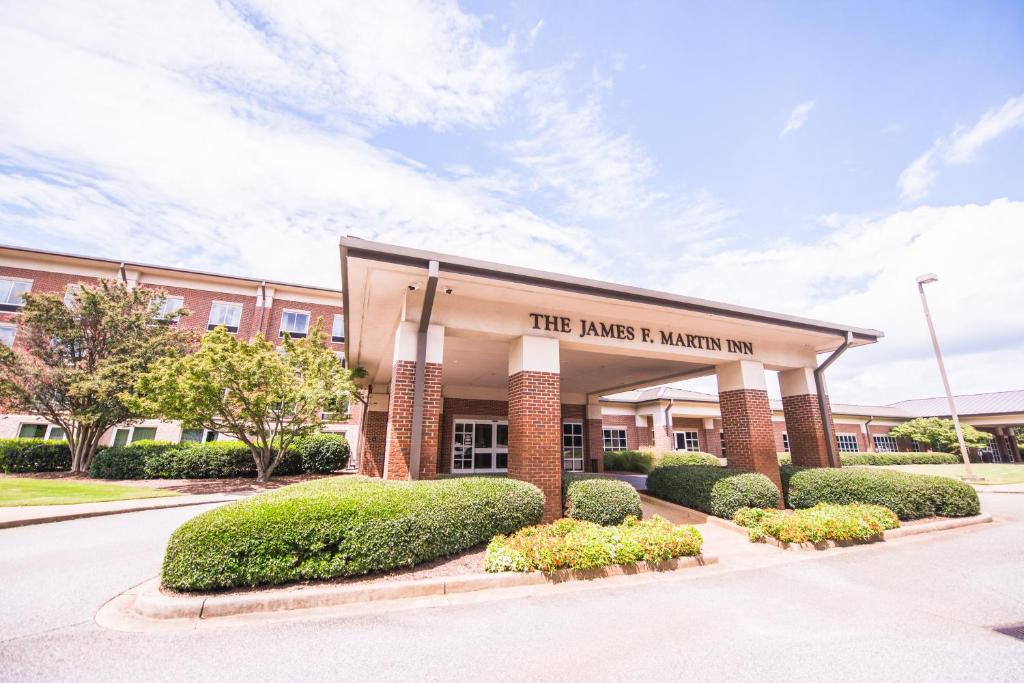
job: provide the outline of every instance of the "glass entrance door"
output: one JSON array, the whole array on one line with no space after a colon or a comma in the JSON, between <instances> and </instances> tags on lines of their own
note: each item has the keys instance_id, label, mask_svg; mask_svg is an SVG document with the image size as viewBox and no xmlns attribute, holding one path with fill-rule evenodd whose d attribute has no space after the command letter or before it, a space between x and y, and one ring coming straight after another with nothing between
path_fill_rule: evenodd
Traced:
<instances>
[{"instance_id":1,"label":"glass entrance door","mask_svg":"<svg viewBox=\"0 0 1024 683\"><path fill-rule=\"evenodd\" d=\"M470 472L507 472L508 446L508 421L482 420L456 420L453 428L452 471L461 473Z\"/></svg>"}]
</instances>

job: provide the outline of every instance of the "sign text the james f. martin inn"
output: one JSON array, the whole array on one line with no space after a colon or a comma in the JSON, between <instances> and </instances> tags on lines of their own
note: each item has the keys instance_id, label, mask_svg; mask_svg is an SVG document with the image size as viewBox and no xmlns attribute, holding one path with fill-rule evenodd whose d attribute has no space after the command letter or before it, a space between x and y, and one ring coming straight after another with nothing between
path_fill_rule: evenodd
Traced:
<instances>
[{"instance_id":1,"label":"sign text the james f. martin inn","mask_svg":"<svg viewBox=\"0 0 1024 683\"><path fill-rule=\"evenodd\" d=\"M578 319L578 327L574 327L571 317L550 315L538 313L529 313L533 329L559 333L574 334L580 338L591 337L607 338L713 351L723 351L747 355L753 355L753 346L751 342L728 339L698 334L689 334L676 331L646 328L617 323L611 323L582 319Z\"/></svg>"}]
</instances>

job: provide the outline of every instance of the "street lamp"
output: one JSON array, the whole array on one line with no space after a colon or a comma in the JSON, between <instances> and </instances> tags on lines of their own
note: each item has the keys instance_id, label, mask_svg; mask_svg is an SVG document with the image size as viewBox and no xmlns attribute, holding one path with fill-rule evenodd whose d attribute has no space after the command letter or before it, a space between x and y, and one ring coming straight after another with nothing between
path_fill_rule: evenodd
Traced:
<instances>
[{"instance_id":1,"label":"street lamp","mask_svg":"<svg viewBox=\"0 0 1024 683\"><path fill-rule=\"evenodd\" d=\"M972 481L980 480L973 472L963 434L962 428L959 420L942 357L940 348L931 317L923 285L938 281L937 275L933 273L927 273L917 277L917 281L921 302L928 327L940 374L945 391L949 407L965 468L965 480Z\"/></svg>"}]
</instances>

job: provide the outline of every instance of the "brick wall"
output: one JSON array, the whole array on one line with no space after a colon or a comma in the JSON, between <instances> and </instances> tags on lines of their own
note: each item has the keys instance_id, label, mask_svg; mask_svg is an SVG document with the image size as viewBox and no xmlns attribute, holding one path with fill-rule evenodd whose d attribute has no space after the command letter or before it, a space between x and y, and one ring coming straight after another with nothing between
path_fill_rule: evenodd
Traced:
<instances>
[{"instance_id":1,"label":"brick wall","mask_svg":"<svg viewBox=\"0 0 1024 683\"><path fill-rule=\"evenodd\" d=\"M790 395L782 398L786 432L788 436L792 461L793 465L805 467L829 467L827 438L825 431L825 420L832 421L830 408L823 419L818 402L818 396L813 394Z\"/></svg>"},{"instance_id":2,"label":"brick wall","mask_svg":"<svg viewBox=\"0 0 1024 683\"><path fill-rule=\"evenodd\" d=\"M738 389L720 392L719 399L726 440L729 467L759 472L769 477L781 491L781 483L772 422L772 414L766 390Z\"/></svg>"},{"instance_id":3,"label":"brick wall","mask_svg":"<svg viewBox=\"0 0 1024 683\"><path fill-rule=\"evenodd\" d=\"M508 378L509 416L509 476L533 483L541 489L545 496L544 522L549 522L561 517L561 488L562 470L560 442L561 436L560 375L556 373L519 371Z\"/></svg>"},{"instance_id":4,"label":"brick wall","mask_svg":"<svg viewBox=\"0 0 1024 683\"><path fill-rule=\"evenodd\" d=\"M393 369L389 400L388 419L384 467L384 478L405 480L410 479L409 463L411 450L413 402L415 385L415 361L397 361ZM419 477L425 479L436 478L437 450L438 446L441 404L441 387L442 365L427 362L425 373L422 433Z\"/></svg>"},{"instance_id":5,"label":"brick wall","mask_svg":"<svg viewBox=\"0 0 1024 683\"><path fill-rule=\"evenodd\" d=\"M587 456L590 462L590 467L595 469L599 472L604 472L603 457L604 452L603 445L603 428L602 421L598 419L587 419L585 425L586 450Z\"/></svg>"},{"instance_id":6,"label":"brick wall","mask_svg":"<svg viewBox=\"0 0 1024 683\"><path fill-rule=\"evenodd\" d=\"M708 452L709 443L710 443L703 427L703 420L699 418L674 417L672 419L672 426L673 432L677 431L697 431L699 451ZM675 437L673 433L673 449L675 445Z\"/></svg>"}]
</instances>

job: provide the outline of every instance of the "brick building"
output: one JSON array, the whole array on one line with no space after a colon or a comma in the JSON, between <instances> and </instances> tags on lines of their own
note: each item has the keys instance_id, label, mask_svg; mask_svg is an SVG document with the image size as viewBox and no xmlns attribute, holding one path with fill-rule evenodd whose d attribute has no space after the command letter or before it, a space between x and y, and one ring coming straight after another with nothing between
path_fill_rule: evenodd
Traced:
<instances>
[{"instance_id":1,"label":"brick building","mask_svg":"<svg viewBox=\"0 0 1024 683\"><path fill-rule=\"evenodd\" d=\"M332 332L332 346L351 366L366 369L362 401L354 401L350 421L327 424L327 430L346 434L354 449L353 465L366 475L402 479L501 473L532 481L545 491L555 516L563 471L601 471L604 450L645 449L707 451L739 468L762 472L778 483L777 452L790 452L795 464L835 466L842 451L910 451L920 447L890 437L891 427L918 416L944 416L944 400L906 401L888 406L830 404L824 388L822 364L854 347L877 342L880 332L635 288L345 238L341 239L341 291L15 248L0 248L0 343L17 344L17 305L24 290L66 293L77 284L108 277L168 291L169 305L193 311L180 324L205 330L222 323L246 339L259 332L277 341L285 330L301 335L320 317ZM957 398L962 421L995 434L993 445L981 454L985 460L1020 461L1013 430L1024 425L1024 391ZM147 421L110 431L101 443L147 438L174 440L218 438L191 432L172 422ZM0 437L31 436L61 438L55 427L28 415L0 415ZM718 395L683 390L665 384L713 374L718 380ZM768 398L766 371L777 371L781 401Z\"/></svg>"},{"instance_id":2,"label":"brick building","mask_svg":"<svg viewBox=\"0 0 1024 683\"><path fill-rule=\"evenodd\" d=\"M287 283L243 278L158 266L0 246L0 343L18 345L18 314L21 294L28 292L47 292L69 297L80 284L94 284L102 279L123 281L131 286L149 287L167 292L165 311L170 312L183 308L191 312L176 324L189 329L208 330L222 324L241 338L251 339L258 333L279 344L285 331L301 337L321 319L331 337L330 346L344 360L344 317L340 291ZM105 445L149 438L174 441L220 439L221 435L183 429L178 422L147 420L109 430L99 442ZM61 438L60 428L36 416L9 414L0 416L0 438L26 437ZM345 434L354 448L358 443L358 427L361 411L359 402L354 402L345 421L325 423L325 431Z\"/></svg>"}]
</instances>

